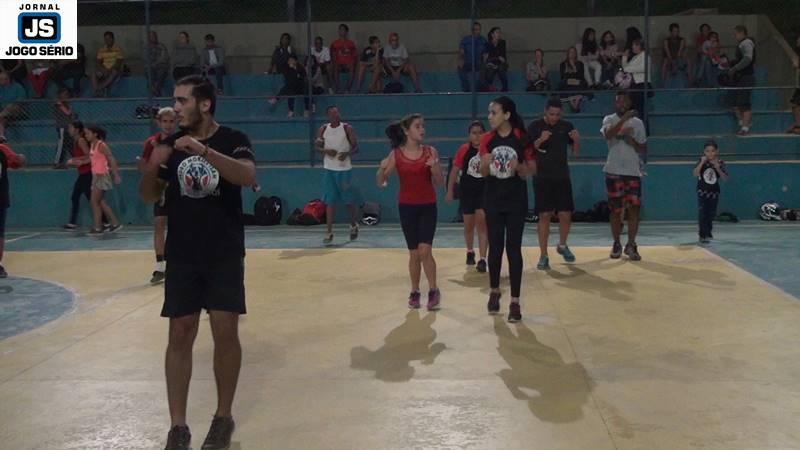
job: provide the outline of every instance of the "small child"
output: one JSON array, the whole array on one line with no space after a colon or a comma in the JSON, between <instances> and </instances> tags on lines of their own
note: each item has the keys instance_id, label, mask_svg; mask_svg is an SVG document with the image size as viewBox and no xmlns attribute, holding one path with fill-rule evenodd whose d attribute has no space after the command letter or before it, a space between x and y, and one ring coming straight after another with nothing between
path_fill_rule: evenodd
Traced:
<instances>
[{"instance_id":1,"label":"small child","mask_svg":"<svg viewBox=\"0 0 800 450\"><path fill-rule=\"evenodd\" d=\"M713 237L712 232L713 220L716 214L720 190L719 179L728 180L728 176L725 164L719 157L718 145L715 141L711 140L704 145L704 153L700 160L693 170L693 174L697 179L699 238L700 244L708 244Z\"/></svg>"}]
</instances>

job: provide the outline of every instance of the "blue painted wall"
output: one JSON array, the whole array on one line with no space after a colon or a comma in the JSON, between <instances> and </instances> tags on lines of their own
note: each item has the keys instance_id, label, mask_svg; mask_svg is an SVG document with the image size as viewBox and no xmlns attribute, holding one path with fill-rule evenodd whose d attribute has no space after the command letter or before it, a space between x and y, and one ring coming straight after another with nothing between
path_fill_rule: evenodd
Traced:
<instances>
[{"instance_id":1,"label":"blue painted wall","mask_svg":"<svg viewBox=\"0 0 800 450\"><path fill-rule=\"evenodd\" d=\"M785 206L800 208L800 163L789 162L760 164L749 162L729 165L731 180L723 185L720 210L733 212L743 219L755 218L758 207L765 201L774 200ZM8 214L8 227L48 227L62 225L68 219L70 194L75 175L73 171L29 170L10 173L12 207ZM644 205L643 209L644 217L651 220L690 220L695 218L695 181L691 174L691 163L649 165L643 187ZM321 169L301 168L263 168L258 170L258 178L263 190L257 194L246 189L244 196L244 210L250 212L258 195L278 195L283 199L286 212L284 219L292 209L301 207L308 200L321 197ZM143 225L151 223L152 206L143 204L137 196L138 171L123 169L123 183L107 196L111 204L125 224ZM378 202L383 205L384 221L397 221L397 179L393 178L387 188L381 190L375 186L375 167L360 167L354 169L353 179L358 191L358 198ZM583 164L572 166L573 189L577 208L583 210L589 208L597 201L605 198L604 178L599 164ZM456 214L457 204L446 205L440 192L439 221L450 222ZM85 226L90 223L88 203L83 199L81 223Z\"/></svg>"}]
</instances>

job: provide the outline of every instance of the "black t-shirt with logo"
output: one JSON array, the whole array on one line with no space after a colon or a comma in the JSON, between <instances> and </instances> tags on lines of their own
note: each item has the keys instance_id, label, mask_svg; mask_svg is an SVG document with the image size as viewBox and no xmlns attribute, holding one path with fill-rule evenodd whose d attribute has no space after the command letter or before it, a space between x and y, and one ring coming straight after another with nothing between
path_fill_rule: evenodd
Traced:
<instances>
[{"instance_id":1,"label":"black t-shirt with logo","mask_svg":"<svg viewBox=\"0 0 800 450\"><path fill-rule=\"evenodd\" d=\"M160 177L169 183L166 192L168 208L168 231L166 245L166 260L203 265L221 261L242 258L245 254L241 187L231 183L220 175L217 169L202 157L175 150L160 171ZM249 139L245 134L221 125L210 138L201 142L220 153L233 158L254 161L254 156ZM182 131L163 140L165 145L172 145L186 133Z\"/></svg>"},{"instance_id":2,"label":"black t-shirt with logo","mask_svg":"<svg viewBox=\"0 0 800 450\"><path fill-rule=\"evenodd\" d=\"M543 131L549 131L552 133L549 139L541 145L539 149L535 150L535 154L537 166L537 178L558 180L571 178L568 163L568 156L569 146L573 144L573 141L568 134L575 129L572 123L565 121L560 121L553 126L549 125L544 119L539 119L531 123L528 128L528 134L531 140L534 141L540 138Z\"/></svg>"},{"instance_id":3,"label":"black t-shirt with logo","mask_svg":"<svg viewBox=\"0 0 800 450\"><path fill-rule=\"evenodd\" d=\"M461 175L459 179L460 193L462 197L467 197L482 196L484 193L484 180L480 172L480 160L479 149L466 143L459 148L454 159L454 163L461 171Z\"/></svg>"},{"instance_id":4,"label":"black t-shirt with logo","mask_svg":"<svg viewBox=\"0 0 800 450\"><path fill-rule=\"evenodd\" d=\"M523 143L522 139L523 131L515 129L508 136L502 137L493 130L482 137L479 152L481 156L487 154L491 155L490 175L485 179L485 207L487 211L502 212L526 212L528 208L528 200L527 185L524 179L518 176L515 171L510 169L510 162L515 159L521 164L533 160L531 148Z\"/></svg>"},{"instance_id":5,"label":"black t-shirt with logo","mask_svg":"<svg viewBox=\"0 0 800 450\"><path fill-rule=\"evenodd\" d=\"M728 174L724 162L720 160L719 162L720 170L718 170L709 162L704 163L700 171L700 175L697 182L697 191L700 196L709 197L713 198L718 196L720 192L720 186L719 181L723 173Z\"/></svg>"}]
</instances>

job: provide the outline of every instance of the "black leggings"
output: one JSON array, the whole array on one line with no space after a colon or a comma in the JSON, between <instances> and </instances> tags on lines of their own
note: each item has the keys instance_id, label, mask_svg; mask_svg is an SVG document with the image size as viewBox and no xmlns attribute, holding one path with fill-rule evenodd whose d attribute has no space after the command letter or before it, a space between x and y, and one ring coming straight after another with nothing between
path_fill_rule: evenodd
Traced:
<instances>
[{"instance_id":1,"label":"black leggings","mask_svg":"<svg viewBox=\"0 0 800 450\"><path fill-rule=\"evenodd\" d=\"M72 203L69 224L76 224L80 206L80 197L84 195L89 202L91 198L92 173L87 173L79 175L74 184L71 196L71 201ZM104 224L109 222L103 213L102 220Z\"/></svg>"},{"instance_id":2,"label":"black leggings","mask_svg":"<svg viewBox=\"0 0 800 450\"><path fill-rule=\"evenodd\" d=\"M509 270L511 289L511 297L520 298L521 283L523 268L523 261L521 248L526 212L522 211L516 212L506 212L486 211L486 215L489 243L489 255L488 262L490 277L490 288L495 289L499 288L503 253L505 249L509 263Z\"/></svg>"}]
</instances>

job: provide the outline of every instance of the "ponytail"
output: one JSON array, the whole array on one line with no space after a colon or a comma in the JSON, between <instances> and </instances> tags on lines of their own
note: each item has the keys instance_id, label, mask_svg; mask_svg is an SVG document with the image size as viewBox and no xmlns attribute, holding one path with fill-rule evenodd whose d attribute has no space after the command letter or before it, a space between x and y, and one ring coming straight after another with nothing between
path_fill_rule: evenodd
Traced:
<instances>
[{"instance_id":1,"label":"ponytail","mask_svg":"<svg viewBox=\"0 0 800 450\"><path fill-rule=\"evenodd\" d=\"M523 145L526 146L529 144L529 138L526 129L525 121L517 111L515 102L506 96L502 96L493 100L492 102L500 106L503 112L509 113L510 115L508 120L513 130L516 130Z\"/></svg>"}]
</instances>

